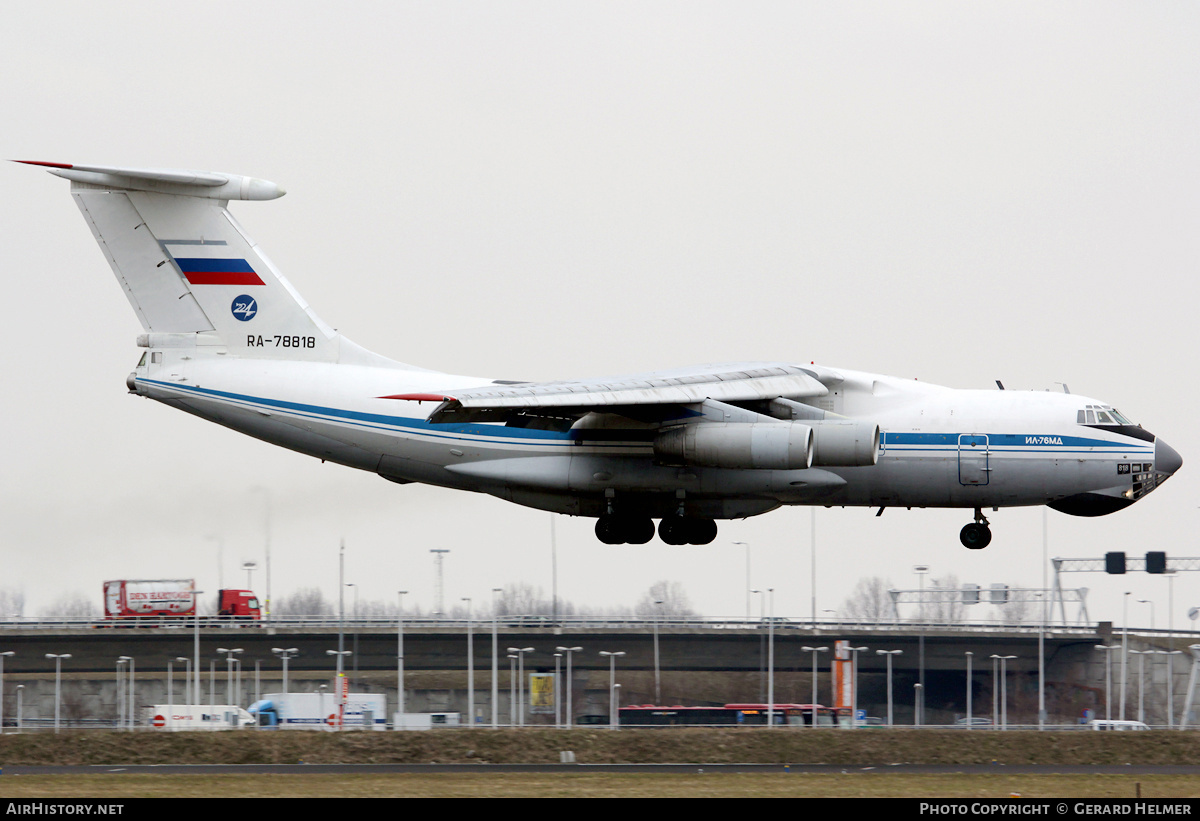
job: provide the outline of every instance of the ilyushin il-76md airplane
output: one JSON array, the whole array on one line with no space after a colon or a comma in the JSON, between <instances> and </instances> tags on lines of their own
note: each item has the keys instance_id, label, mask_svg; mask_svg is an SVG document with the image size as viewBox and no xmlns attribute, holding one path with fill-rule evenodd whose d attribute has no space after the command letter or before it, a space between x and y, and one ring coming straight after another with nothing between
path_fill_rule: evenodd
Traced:
<instances>
[{"instance_id":1,"label":"ilyushin il-76md airplane","mask_svg":"<svg viewBox=\"0 0 1200 821\"><path fill-rule=\"evenodd\" d=\"M975 512L959 537L968 548L983 548L992 540L985 508L1042 505L1076 516L1103 516L1133 504L1178 470L1183 460L1173 448L1102 401L1062 392L950 389L916 381L809 364L754 362L701 366L602 378L537 383L452 375L397 362L358 346L321 321L227 210L229 200L270 200L284 195L283 188L264 180L222 173L27 162L71 181L72 195L143 326L141 361L125 381L130 391L276 445L403 483L415 482L484 493L536 509L594 518L601 542L644 544L657 535L667 544L709 544L717 534L716 520L756 516L786 505L961 508Z\"/></svg>"}]
</instances>

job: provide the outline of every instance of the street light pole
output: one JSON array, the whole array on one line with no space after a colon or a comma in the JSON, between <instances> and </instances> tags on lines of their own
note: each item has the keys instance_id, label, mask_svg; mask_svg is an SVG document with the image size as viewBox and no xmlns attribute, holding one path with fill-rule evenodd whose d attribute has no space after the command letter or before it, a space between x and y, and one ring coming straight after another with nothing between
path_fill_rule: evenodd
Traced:
<instances>
[{"instance_id":1,"label":"street light pole","mask_svg":"<svg viewBox=\"0 0 1200 821\"><path fill-rule=\"evenodd\" d=\"M1126 697L1128 670L1128 601L1132 591L1125 591L1123 595L1123 618L1122 641L1121 677L1120 688L1120 720L1126 720Z\"/></svg>"},{"instance_id":2,"label":"street light pole","mask_svg":"<svg viewBox=\"0 0 1200 821\"><path fill-rule=\"evenodd\" d=\"M3 708L3 689L4 667L4 661L6 657L11 657L15 655L15 651L0 652L0 733L3 733L3 717L4 713Z\"/></svg>"},{"instance_id":3,"label":"street light pole","mask_svg":"<svg viewBox=\"0 0 1200 821\"><path fill-rule=\"evenodd\" d=\"M510 692L509 727L517 727L516 714L518 701L517 692L517 655L508 652L507 657L510 661Z\"/></svg>"},{"instance_id":4,"label":"street light pole","mask_svg":"<svg viewBox=\"0 0 1200 821\"><path fill-rule=\"evenodd\" d=\"M60 721L61 687L61 663L63 658L71 658L71 654L54 654L46 653L45 657L49 659L54 659L56 668L55 677L55 719L54 723L55 733L59 733Z\"/></svg>"},{"instance_id":5,"label":"street light pole","mask_svg":"<svg viewBox=\"0 0 1200 821\"><path fill-rule=\"evenodd\" d=\"M444 583L444 575L443 571L444 563L444 555L451 551L448 549L435 548L428 551L435 556L435 615L440 617L444 616L443 607Z\"/></svg>"},{"instance_id":6,"label":"street light pole","mask_svg":"<svg viewBox=\"0 0 1200 821\"><path fill-rule=\"evenodd\" d=\"M572 707L573 703L572 684L572 653L582 651L582 646L570 647L564 647L560 646L555 649L566 654L567 659L566 676L567 680L566 685L566 694L565 725L569 730L572 726Z\"/></svg>"},{"instance_id":7,"label":"street light pole","mask_svg":"<svg viewBox=\"0 0 1200 821\"><path fill-rule=\"evenodd\" d=\"M471 598L465 596L462 600L467 604L467 654L468 676L468 702L469 726L474 727L475 721L474 661Z\"/></svg>"},{"instance_id":8,"label":"street light pole","mask_svg":"<svg viewBox=\"0 0 1200 821\"><path fill-rule=\"evenodd\" d=\"M290 658L298 654L298 648L272 648L272 653L280 657L282 661L282 693L289 693L288 671L289 667L288 663Z\"/></svg>"},{"instance_id":9,"label":"street light pole","mask_svg":"<svg viewBox=\"0 0 1200 821\"><path fill-rule=\"evenodd\" d=\"M768 636L768 728L774 727L774 631L773 588L768 588L769 609Z\"/></svg>"},{"instance_id":10,"label":"street light pole","mask_svg":"<svg viewBox=\"0 0 1200 821\"><path fill-rule=\"evenodd\" d=\"M230 706L238 706L238 699L233 686L233 674L234 656L244 651L240 648L232 649L218 648L217 652L225 654L227 662L227 699Z\"/></svg>"},{"instance_id":11,"label":"street light pole","mask_svg":"<svg viewBox=\"0 0 1200 821\"><path fill-rule=\"evenodd\" d=\"M1095 645L1095 648L1105 651L1106 686L1105 693L1105 717L1107 721L1112 719L1111 697L1112 685L1112 672L1111 651L1120 649L1120 645Z\"/></svg>"},{"instance_id":12,"label":"street light pole","mask_svg":"<svg viewBox=\"0 0 1200 821\"><path fill-rule=\"evenodd\" d=\"M561 669L561 664L562 652L554 652L555 661L554 684L553 690L554 702L555 728L560 729L562 725L561 716L561 699L560 695Z\"/></svg>"},{"instance_id":13,"label":"street light pole","mask_svg":"<svg viewBox=\"0 0 1200 821\"><path fill-rule=\"evenodd\" d=\"M858 724L858 711L857 707L858 703L858 653L870 649L866 646L856 647L851 646L847 648L851 653L851 661L853 674L852 685L853 690L852 695L852 705L851 728L857 728Z\"/></svg>"},{"instance_id":14,"label":"street light pole","mask_svg":"<svg viewBox=\"0 0 1200 821\"><path fill-rule=\"evenodd\" d=\"M120 656L116 661L114 676L116 712L116 728L121 731L126 725L125 714L127 703L125 695L126 678L123 673L123 669L128 657Z\"/></svg>"},{"instance_id":15,"label":"street light pole","mask_svg":"<svg viewBox=\"0 0 1200 821\"><path fill-rule=\"evenodd\" d=\"M893 727L893 689L892 666L892 656L902 654L902 650L876 650L877 655L882 655L886 656L887 672L887 726Z\"/></svg>"},{"instance_id":16,"label":"street light pole","mask_svg":"<svg viewBox=\"0 0 1200 821\"><path fill-rule=\"evenodd\" d=\"M1151 650L1130 650L1130 652L1138 656L1139 677L1138 700L1138 721L1145 724L1145 702L1144 698L1145 688L1145 666L1144 662L1146 653L1155 652Z\"/></svg>"},{"instance_id":17,"label":"street light pole","mask_svg":"<svg viewBox=\"0 0 1200 821\"><path fill-rule=\"evenodd\" d=\"M518 699L518 726L524 726L525 709L524 670L523 662L525 654L533 651L533 647L521 648L515 648L511 647L507 649L510 654L515 653L517 660L517 673L518 679L517 683L518 687L517 691Z\"/></svg>"},{"instance_id":18,"label":"street light pole","mask_svg":"<svg viewBox=\"0 0 1200 821\"><path fill-rule=\"evenodd\" d=\"M600 651L599 655L608 657L610 662L610 729L615 729L618 725L618 716L616 708L615 657L626 655L625 651L618 651L614 652L606 651Z\"/></svg>"},{"instance_id":19,"label":"street light pole","mask_svg":"<svg viewBox=\"0 0 1200 821\"><path fill-rule=\"evenodd\" d=\"M1166 685L1167 693L1167 710L1168 728L1174 728L1174 717L1173 713L1174 707L1174 692L1172 676L1173 670L1173 656L1182 654L1182 651L1176 650L1164 651L1166 655L1167 671Z\"/></svg>"},{"instance_id":20,"label":"street light pole","mask_svg":"<svg viewBox=\"0 0 1200 821\"><path fill-rule=\"evenodd\" d=\"M403 590L398 591L399 605L397 621L397 660L398 704L397 714L402 722L405 714L404 665L404 656L403 597L408 591Z\"/></svg>"},{"instance_id":21,"label":"street light pole","mask_svg":"<svg viewBox=\"0 0 1200 821\"><path fill-rule=\"evenodd\" d=\"M192 697L190 703L196 705L201 704L200 662L199 615L199 596L205 591L193 590L194 631L193 662L191 669L193 676L192 683Z\"/></svg>"},{"instance_id":22,"label":"street light pole","mask_svg":"<svg viewBox=\"0 0 1200 821\"><path fill-rule=\"evenodd\" d=\"M805 652L812 652L812 683L811 718L811 727L816 729L818 721L817 709L818 699L818 653L829 651L827 646L816 647L804 646L800 649Z\"/></svg>"},{"instance_id":23,"label":"street light pole","mask_svg":"<svg viewBox=\"0 0 1200 821\"><path fill-rule=\"evenodd\" d=\"M133 689L134 689L134 658L129 656L122 656L118 658L118 665L125 662L128 662L128 679L125 685L125 691L122 697L125 702L122 706L125 716L124 723L131 732L134 726L134 705L135 703Z\"/></svg>"},{"instance_id":24,"label":"street light pole","mask_svg":"<svg viewBox=\"0 0 1200 821\"><path fill-rule=\"evenodd\" d=\"M973 729L972 712L972 667L973 651L965 652L967 668L966 679L966 726L968 730Z\"/></svg>"},{"instance_id":25,"label":"street light pole","mask_svg":"<svg viewBox=\"0 0 1200 821\"><path fill-rule=\"evenodd\" d=\"M659 619L661 615L661 606L664 602L661 600L654 600L655 611L653 615L653 643L654 665L655 699L655 705L662 705L661 695L660 672L659 635Z\"/></svg>"},{"instance_id":26,"label":"street light pole","mask_svg":"<svg viewBox=\"0 0 1200 821\"><path fill-rule=\"evenodd\" d=\"M930 572L930 565L916 565L913 569L914 573L918 575L919 581L919 612L921 624L919 636L918 681L920 685L917 691L919 700L916 705L917 721L918 727L923 721L924 692L925 680L925 625L924 576Z\"/></svg>"},{"instance_id":27,"label":"street light pole","mask_svg":"<svg viewBox=\"0 0 1200 821\"><path fill-rule=\"evenodd\" d=\"M992 658L998 660L1000 665L1000 681L1001 729L1007 731L1007 677L1006 672L1008 660L1017 659L1016 655L993 655Z\"/></svg>"},{"instance_id":28,"label":"street light pole","mask_svg":"<svg viewBox=\"0 0 1200 821\"><path fill-rule=\"evenodd\" d=\"M492 650L491 673L491 698L492 728L496 730L499 726L498 717L498 660L499 656L498 647L498 615L497 594L502 593L502 588L492 588Z\"/></svg>"}]
</instances>

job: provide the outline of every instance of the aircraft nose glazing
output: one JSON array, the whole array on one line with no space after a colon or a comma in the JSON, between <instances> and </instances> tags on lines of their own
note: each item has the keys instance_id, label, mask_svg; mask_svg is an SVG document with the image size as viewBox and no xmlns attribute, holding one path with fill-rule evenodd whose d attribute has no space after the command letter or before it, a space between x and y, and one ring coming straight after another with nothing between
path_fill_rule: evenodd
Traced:
<instances>
[{"instance_id":1,"label":"aircraft nose glazing","mask_svg":"<svg viewBox=\"0 0 1200 821\"><path fill-rule=\"evenodd\" d=\"M1182 459L1179 453L1160 438L1155 438L1155 469L1157 473L1164 474L1169 477L1175 473L1182 465Z\"/></svg>"}]
</instances>

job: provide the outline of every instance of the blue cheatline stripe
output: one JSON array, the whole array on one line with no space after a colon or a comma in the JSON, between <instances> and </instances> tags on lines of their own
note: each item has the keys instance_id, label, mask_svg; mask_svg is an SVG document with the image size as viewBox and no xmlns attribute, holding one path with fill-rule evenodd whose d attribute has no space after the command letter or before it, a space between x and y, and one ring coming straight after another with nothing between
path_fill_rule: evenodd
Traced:
<instances>
[{"instance_id":1,"label":"blue cheatline stripe","mask_svg":"<svg viewBox=\"0 0 1200 821\"><path fill-rule=\"evenodd\" d=\"M1037 453L1053 452L1058 453L1082 452L1097 449L1129 451L1134 450L1152 451L1152 444L1140 441L1116 441L1086 437L1052 434L1041 435L1023 434L976 434L987 437L987 449L993 452L1012 453L1024 452ZM883 446L887 448L901 448L906 451L922 450L954 452L960 450L959 433L919 433L885 432ZM971 450L969 445L964 450Z\"/></svg>"},{"instance_id":2,"label":"blue cheatline stripe","mask_svg":"<svg viewBox=\"0 0 1200 821\"><path fill-rule=\"evenodd\" d=\"M428 420L346 410L266 398L147 379L138 379L139 382L239 404L273 408L309 418L332 419L376 429L406 428L418 433L436 438L460 439L463 435L518 440L525 444L555 445L572 444L576 437L567 432L550 431L482 425L471 423L455 423L432 425Z\"/></svg>"},{"instance_id":3,"label":"blue cheatline stripe","mask_svg":"<svg viewBox=\"0 0 1200 821\"><path fill-rule=\"evenodd\" d=\"M177 258L176 261L184 273L255 273L247 260L243 259Z\"/></svg>"}]
</instances>

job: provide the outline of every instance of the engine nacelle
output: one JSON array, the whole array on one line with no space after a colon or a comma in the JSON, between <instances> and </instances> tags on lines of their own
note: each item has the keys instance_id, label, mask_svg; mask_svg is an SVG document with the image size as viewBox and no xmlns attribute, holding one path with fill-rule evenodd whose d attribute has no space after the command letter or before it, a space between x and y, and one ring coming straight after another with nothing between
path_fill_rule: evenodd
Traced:
<instances>
[{"instance_id":1,"label":"engine nacelle","mask_svg":"<svg viewBox=\"0 0 1200 821\"><path fill-rule=\"evenodd\" d=\"M813 429L807 425L789 422L718 423L701 422L666 430L654 440L654 452L659 458L672 463L726 468L792 470L809 468L813 462Z\"/></svg>"},{"instance_id":2,"label":"engine nacelle","mask_svg":"<svg viewBox=\"0 0 1200 821\"><path fill-rule=\"evenodd\" d=\"M854 420L826 420L809 422L813 431L813 452L812 467L838 467L871 466L877 463L880 444L880 429L877 424Z\"/></svg>"}]
</instances>

